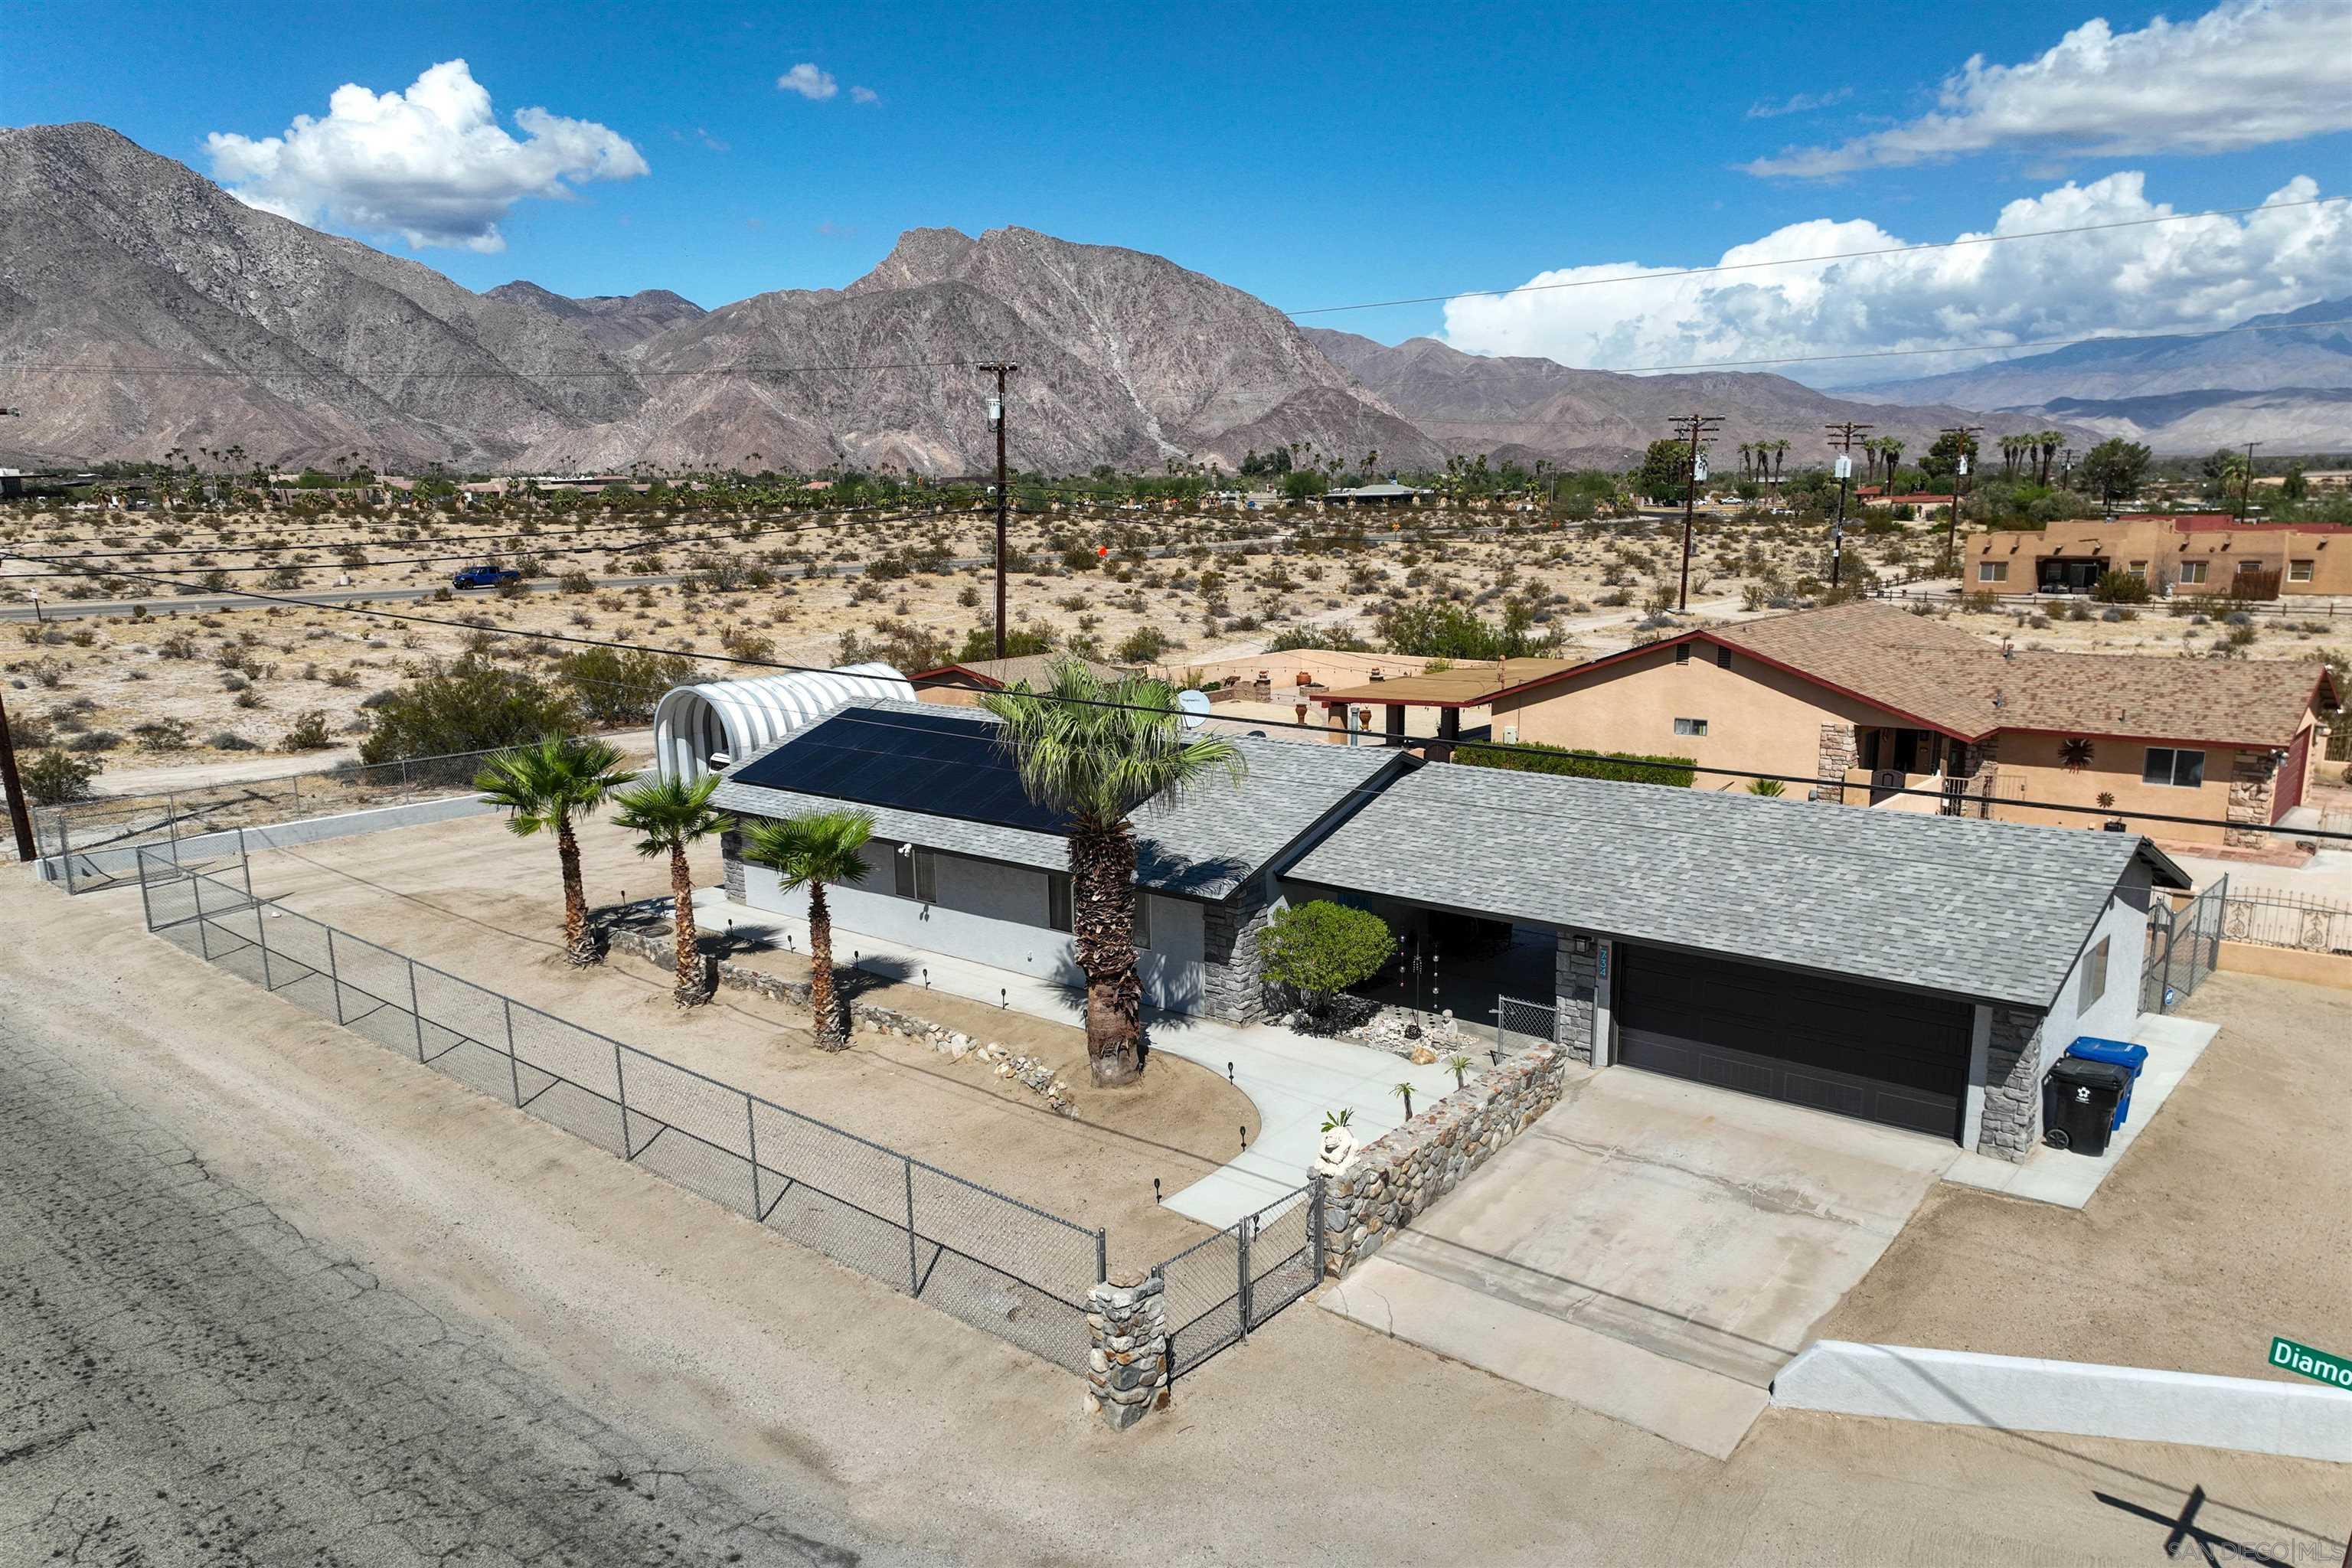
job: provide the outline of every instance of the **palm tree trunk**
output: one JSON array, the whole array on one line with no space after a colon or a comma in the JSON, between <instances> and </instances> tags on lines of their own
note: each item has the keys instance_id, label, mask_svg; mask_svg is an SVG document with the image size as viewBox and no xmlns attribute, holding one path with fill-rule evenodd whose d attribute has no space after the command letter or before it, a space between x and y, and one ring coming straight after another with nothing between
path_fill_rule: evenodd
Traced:
<instances>
[{"instance_id":1,"label":"palm tree trunk","mask_svg":"<svg viewBox=\"0 0 2352 1568\"><path fill-rule=\"evenodd\" d=\"M600 963L602 955L589 929L578 842L568 815L557 822L558 850L565 900L565 950L568 962L577 968Z\"/></svg>"},{"instance_id":2,"label":"palm tree trunk","mask_svg":"<svg viewBox=\"0 0 2352 1568\"><path fill-rule=\"evenodd\" d=\"M1092 1082L1100 1088L1133 1083L1140 1075L1140 989L1134 942L1133 878L1137 851L1131 827L1123 822L1108 828L1080 826L1069 837L1076 958L1087 981L1086 1025Z\"/></svg>"},{"instance_id":3,"label":"palm tree trunk","mask_svg":"<svg viewBox=\"0 0 2352 1568\"><path fill-rule=\"evenodd\" d=\"M703 966L698 949L698 935L692 900L693 887L688 858L683 844L673 842L670 852L674 905L674 929L676 947L676 1004L682 1008L701 1005L709 999L709 992L704 982Z\"/></svg>"},{"instance_id":4,"label":"palm tree trunk","mask_svg":"<svg viewBox=\"0 0 2352 1568\"><path fill-rule=\"evenodd\" d=\"M847 1035L842 1024L835 989L830 916L824 884L814 880L808 884L808 916L811 948L811 1003L816 1043L820 1049L839 1050L847 1047Z\"/></svg>"}]
</instances>

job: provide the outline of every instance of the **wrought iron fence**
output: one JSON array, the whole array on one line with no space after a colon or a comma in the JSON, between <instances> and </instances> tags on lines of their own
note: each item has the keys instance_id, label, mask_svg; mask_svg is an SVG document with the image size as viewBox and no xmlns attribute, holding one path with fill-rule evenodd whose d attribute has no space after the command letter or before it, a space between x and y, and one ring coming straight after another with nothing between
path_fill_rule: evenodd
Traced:
<instances>
[{"instance_id":1,"label":"wrought iron fence","mask_svg":"<svg viewBox=\"0 0 2352 1568\"><path fill-rule=\"evenodd\" d=\"M2352 901L2265 889L2253 889L2231 895L2226 900L2221 934L2228 941L2328 953L2352 954Z\"/></svg>"},{"instance_id":2,"label":"wrought iron fence","mask_svg":"<svg viewBox=\"0 0 2352 1568\"><path fill-rule=\"evenodd\" d=\"M2218 966L2230 882L2226 876L2177 910L2158 900L2151 908L2142 983L2141 1011L2167 1013L2189 997Z\"/></svg>"},{"instance_id":3,"label":"wrought iron fence","mask_svg":"<svg viewBox=\"0 0 2352 1568\"><path fill-rule=\"evenodd\" d=\"M1105 1277L1106 1236L919 1161L255 897L245 857L185 840L135 851L147 928L173 943L374 1041L558 1127L1055 1364L1083 1373L1088 1352L1088 1287Z\"/></svg>"},{"instance_id":4,"label":"wrought iron fence","mask_svg":"<svg viewBox=\"0 0 2352 1568\"><path fill-rule=\"evenodd\" d=\"M231 831L468 794L475 775L495 752L494 749L370 764L357 763L261 779L94 799L36 811L37 852L49 864L51 876L71 894L100 890L136 879L138 848ZM650 762L648 744L622 747L632 763Z\"/></svg>"},{"instance_id":5,"label":"wrought iron fence","mask_svg":"<svg viewBox=\"0 0 2352 1568\"><path fill-rule=\"evenodd\" d=\"M1322 1179L1317 1174L1306 1184L1156 1266L1151 1272L1160 1279L1168 1331L1171 1382L1233 1344L1316 1287L1323 1273Z\"/></svg>"}]
</instances>

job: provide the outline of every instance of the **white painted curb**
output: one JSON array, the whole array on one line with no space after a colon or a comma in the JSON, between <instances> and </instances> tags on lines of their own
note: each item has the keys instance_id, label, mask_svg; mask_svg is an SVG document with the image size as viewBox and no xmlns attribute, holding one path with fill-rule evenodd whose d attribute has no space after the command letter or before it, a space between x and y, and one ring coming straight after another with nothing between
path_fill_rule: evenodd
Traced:
<instances>
[{"instance_id":1,"label":"white painted curb","mask_svg":"<svg viewBox=\"0 0 2352 1568\"><path fill-rule=\"evenodd\" d=\"M1771 1384L1773 1404L1780 1407L2005 1429L2179 1444L2352 1463L2352 1394L2326 1386L1941 1350L1825 1341L1810 1345Z\"/></svg>"}]
</instances>

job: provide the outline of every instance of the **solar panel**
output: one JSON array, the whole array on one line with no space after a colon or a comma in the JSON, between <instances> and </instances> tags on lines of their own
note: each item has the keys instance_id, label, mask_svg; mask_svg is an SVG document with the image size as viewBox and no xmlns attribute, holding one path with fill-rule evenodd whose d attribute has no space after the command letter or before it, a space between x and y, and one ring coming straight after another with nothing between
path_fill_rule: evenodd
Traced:
<instances>
[{"instance_id":1,"label":"solar panel","mask_svg":"<svg viewBox=\"0 0 2352 1568\"><path fill-rule=\"evenodd\" d=\"M1045 834L1067 835L1071 819L1029 800L1010 755L997 743L995 723L947 714L851 709L827 718L733 774L740 784L844 801L850 805L900 809Z\"/></svg>"}]
</instances>

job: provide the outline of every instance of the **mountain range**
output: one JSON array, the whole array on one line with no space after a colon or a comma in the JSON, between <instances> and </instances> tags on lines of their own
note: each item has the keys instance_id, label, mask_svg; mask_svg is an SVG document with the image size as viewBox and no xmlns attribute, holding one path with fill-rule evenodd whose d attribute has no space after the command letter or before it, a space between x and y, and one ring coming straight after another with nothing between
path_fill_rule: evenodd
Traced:
<instances>
[{"instance_id":1,"label":"mountain range","mask_svg":"<svg viewBox=\"0 0 2352 1568\"><path fill-rule=\"evenodd\" d=\"M2252 317L2230 330L2202 334L2110 338L1936 376L1873 384L1850 390L1850 396L1903 404L1938 399L1995 412L2072 422L2147 444L2162 453L2193 453L2256 439L2276 451L2329 451L2352 447L2352 298L2319 301L2294 311Z\"/></svg>"},{"instance_id":2,"label":"mountain range","mask_svg":"<svg viewBox=\"0 0 2352 1568\"><path fill-rule=\"evenodd\" d=\"M1874 387L1866 403L1759 373L1635 376L1572 369L1544 359L1473 357L1426 338L1391 347L1343 332L1303 328L1255 297L1156 256L1007 226L972 237L950 228L909 229L874 269L844 289L772 291L709 310L668 290L572 299L521 279L477 294L423 265L248 207L196 173L96 124L0 129L0 392L25 413L0 428L0 462L29 467L240 448L246 460L291 465L358 458L380 467L530 470L724 465L813 470L837 464L941 474L979 472L993 459L982 361L1009 361L1009 452L1015 467L1052 473L1214 460L1232 469L1251 451L1289 445L1392 469L1433 468L1454 454L1622 467L1686 411L1722 415L1721 444L1785 439L1800 463L1822 456L1824 422L1860 418L1924 451L1937 427L1966 418L1960 397ZM2053 414L2040 419L2087 442L2095 422Z\"/></svg>"}]
</instances>

